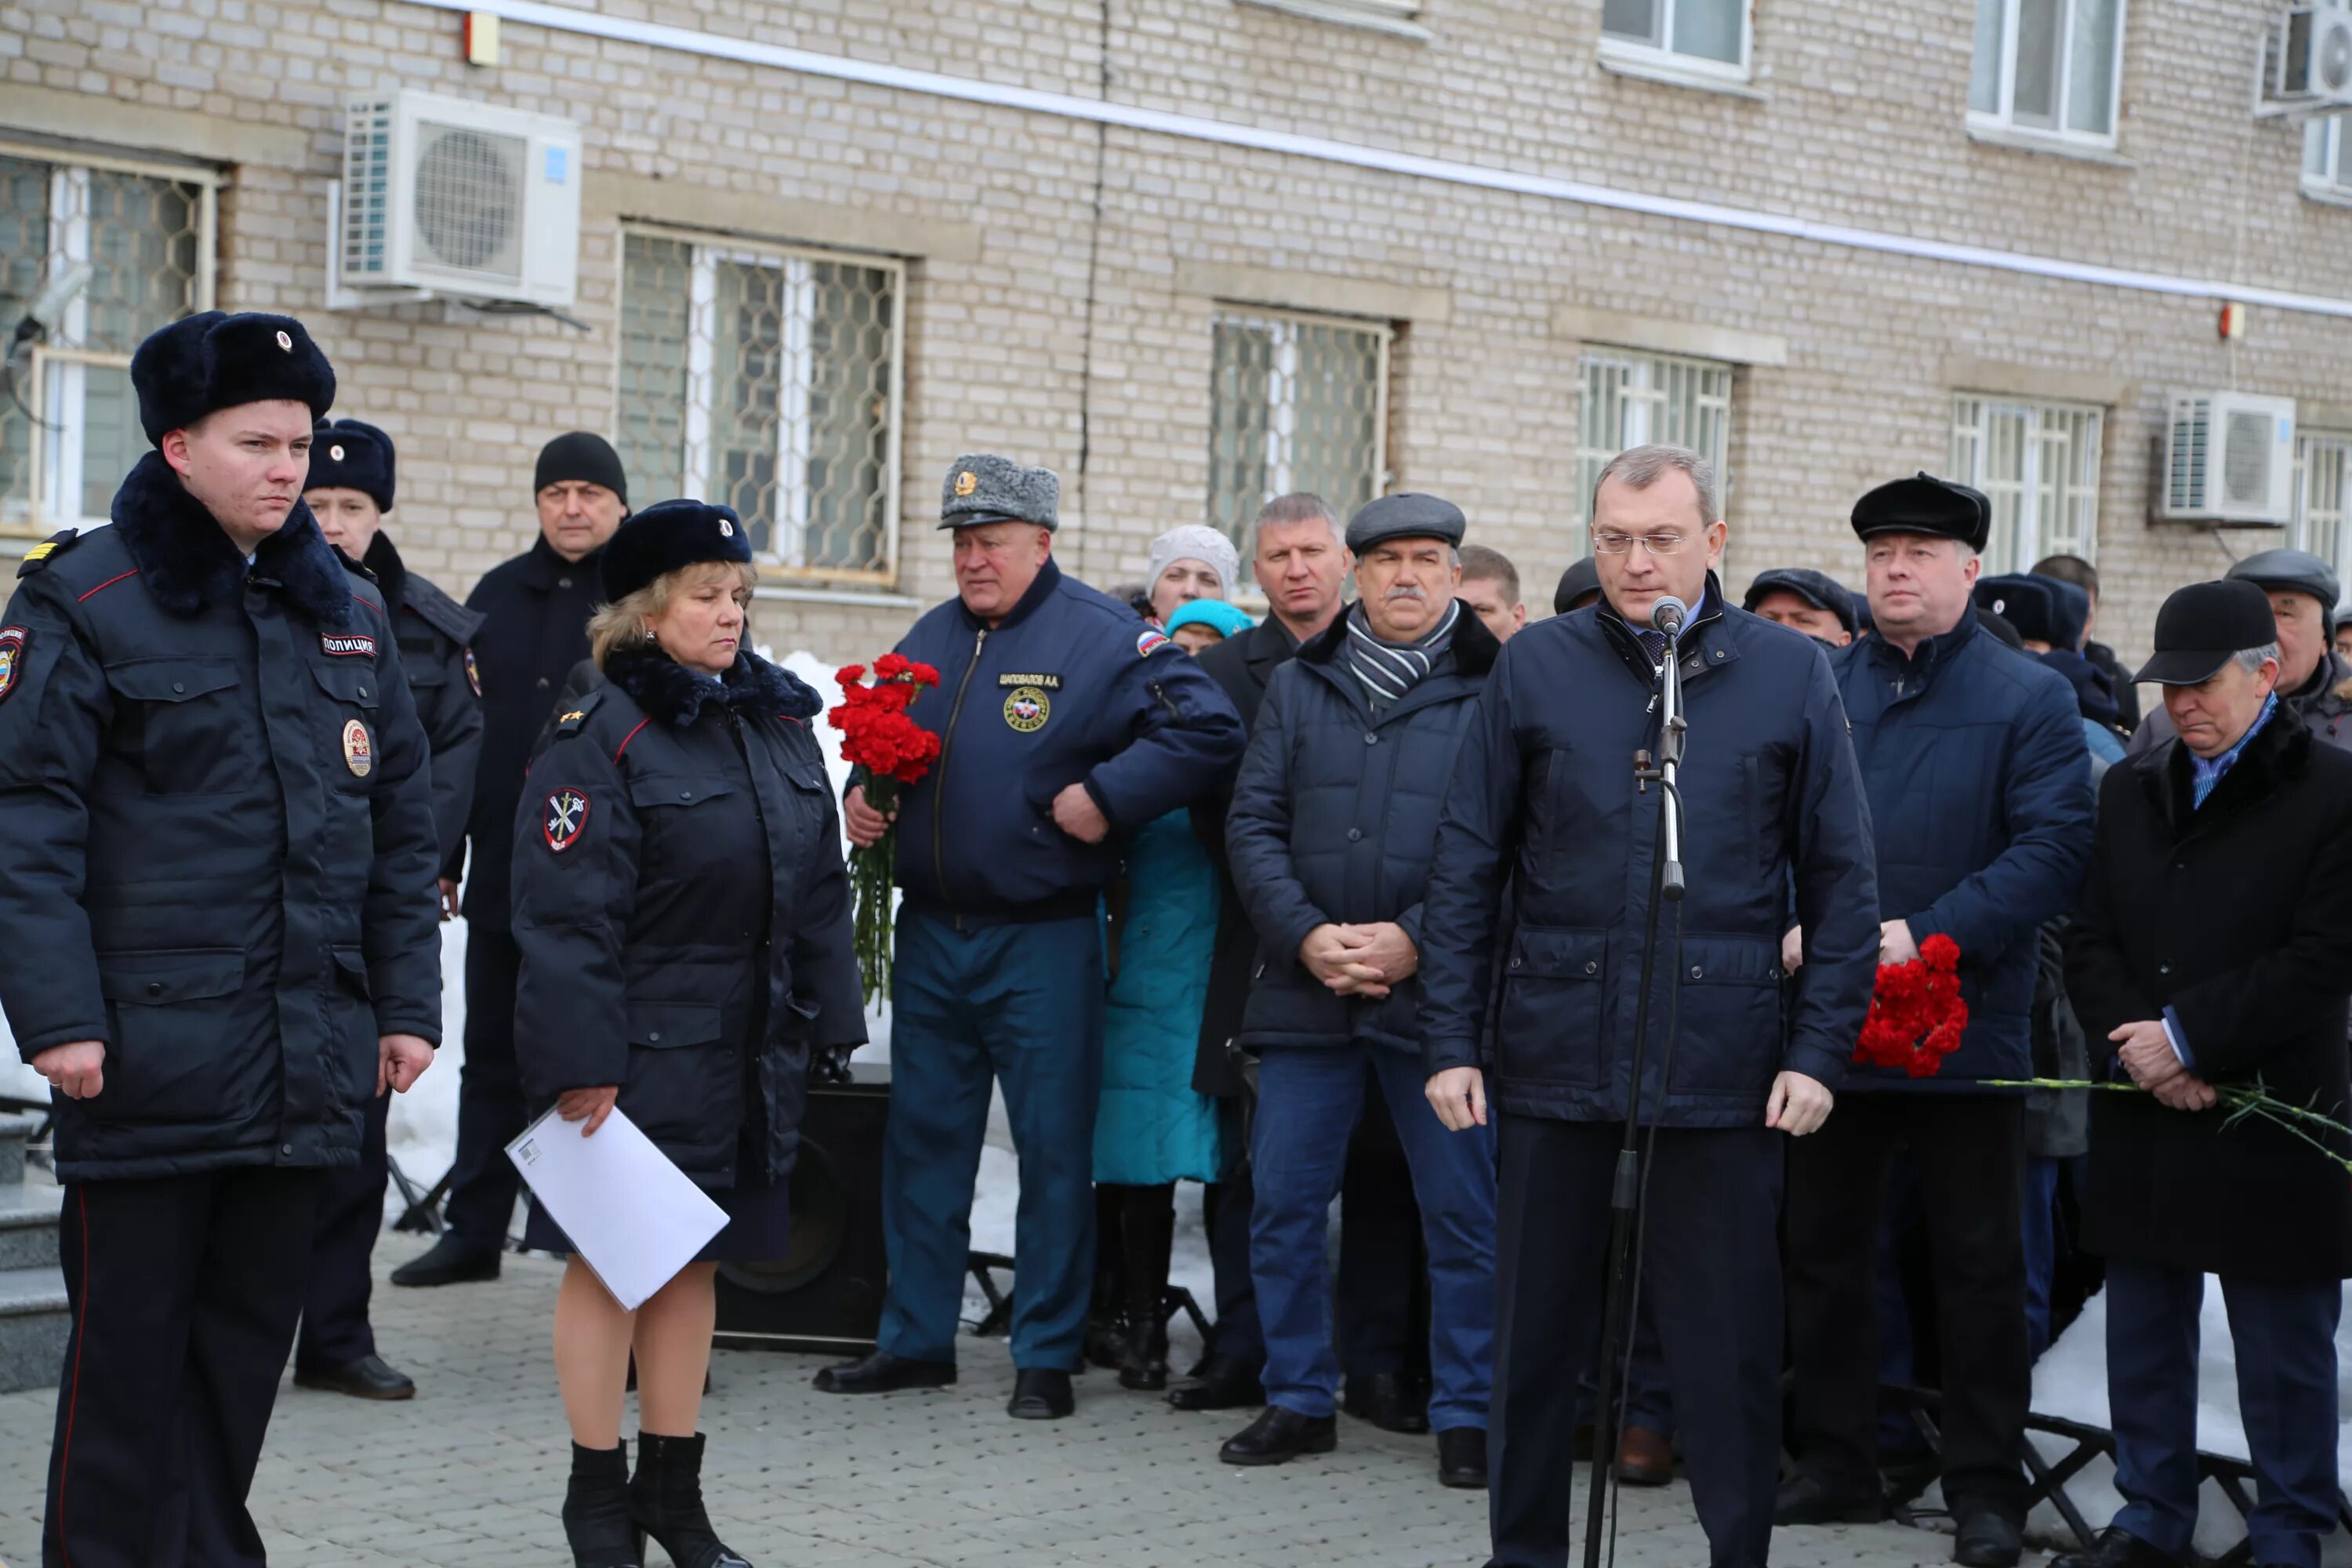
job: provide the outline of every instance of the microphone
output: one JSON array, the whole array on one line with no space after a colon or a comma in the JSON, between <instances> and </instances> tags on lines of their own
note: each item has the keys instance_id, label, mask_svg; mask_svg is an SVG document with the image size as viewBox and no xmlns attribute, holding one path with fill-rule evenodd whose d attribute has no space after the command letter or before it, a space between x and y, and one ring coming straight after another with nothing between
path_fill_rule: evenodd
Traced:
<instances>
[{"instance_id":1,"label":"microphone","mask_svg":"<svg viewBox=\"0 0 2352 1568\"><path fill-rule=\"evenodd\" d=\"M1666 595L1654 602L1650 619L1650 627L1664 634L1671 640L1678 637L1685 624L1689 614L1688 606L1677 597Z\"/></svg>"}]
</instances>

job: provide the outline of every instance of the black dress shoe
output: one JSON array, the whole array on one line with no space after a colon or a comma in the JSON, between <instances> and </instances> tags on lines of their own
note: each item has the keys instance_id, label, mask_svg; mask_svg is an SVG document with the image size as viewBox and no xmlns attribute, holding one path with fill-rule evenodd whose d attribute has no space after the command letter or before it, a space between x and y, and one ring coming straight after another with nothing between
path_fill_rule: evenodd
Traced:
<instances>
[{"instance_id":1,"label":"black dress shoe","mask_svg":"<svg viewBox=\"0 0 2352 1568\"><path fill-rule=\"evenodd\" d=\"M2021 1554L2021 1524L1992 1508L1956 1509L1958 1529L1951 1560L1966 1568L2015 1568Z\"/></svg>"},{"instance_id":2,"label":"black dress shoe","mask_svg":"<svg viewBox=\"0 0 2352 1568\"><path fill-rule=\"evenodd\" d=\"M2060 1554L2051 1560L2050 1568L2183 1568L2182 1561L2161 1552L2158 1548L2122 1529L2112 1526L2101 1531L2089 1549Z\"/></svg>"},{"instance_id":3,"label":"black dress shoe","mask_svg":"<svg viewBox=\"0 0 2352 1568\"><path fill-rule=\"evenodd\" d=\"M1385 1373L1348 1378L1341 1404L1346 1412L1387 1431L1411 1435L1428 1433L1427 1394L1399 1374Z\"/></svg>"},{"instance_id":4,"label":"black dress shoe","mask_svg":"<svg viewBox=\"0 0 2352 1568\"><path fill-rule=\"evenodd\" d=\"M1332 1416L1310 1417L1281 1407L1269 1405L1251 1426L1224 1443L1219 1453L1221 1462L1241 1466L1267 1466L1284 1463L1301 1455L1327 1453L1336 1448L1336 1422Z\"/></svg>"},{"instance_id":5,"label":"black dress shoe","mask_svg":"<svg viewBox=\"0 0 2352 1568\"><path fill-rule=\"evenodd\" d=\"M1801 1474L1780 1488L1776 1495L1773 1521L1777 1525L1880 1522L1886 1517L1884 1497L1876 1490L1833 1489L1811 1475Z\"/></svg>"},{"instance_id":6,"label":"black dress shoe","mask_svg":"<svg viewBox=\"0 0 2352 1568\"><path fill-rule=\"evenodd\" d=\"M954 1363L904 1359L879 1349L861 1360L820 1370L812 1384L818 1391L846 1394L877 1394L907 1389L925 1389L952 1385L958 1379Z\"/></svg>"},{"instance_id":7,"label":"black dress shoe","mask_svg":"<svg viewBox=\"0 0 2352 1568\"><path fill-rule=\"evenodd\" d=\"M1675 1465L1673 1447L1667 1438L1649 1429L1628 1425L1624 1429L1619 1451L1617 1475L1624 1485L1641 1488L1661 1488L1672 1483Z\"/></svg>"},{"instance_id":8,"label":"black dress shoe","mask_svg":"<svg viewBox=\"0 0 2352 1568\"><path fill-rule=\"evenodd\" d=\"M494 1280L500 1276L500 1249L463 1239L453 1233L445 1233L427 1251L395 1269L391 1276L393 1285L404 1287L436 1287L456 1283Z\"/></svg>"},{"instance_id":9,"label":"black dress shoe","mask_svg":"<svg viewBox=\"0 0 2352 1568\"><path fill-rule=\"evenodd\" d=\"M1439 1480L1444 1487L1465 1489L1485 1489L1488 1484L1487 1434L1484 1427L1461 1427L1441 1431L1437 1435Z\"/></svg>"},{"instance_id":10,"label":"black dress shoe","mask_svg":"<svg viewBox=\"0 0 2352 1568\"><path fill-rule=\"evenodd\" d=\"M378 1356L373 1353L347 1363L305 1368L298 1364L293 1380L297 1387L340 1393L363 1399L392 1401L412 1399L416 1390L412 1379L392 1368Z\"/></svg>"},{"instance_id":11,"label":"black dress shoe","mask_svg":"<svg viewBox=\"0 0 2352 1568\"><path fill-rule=\"evenodd\" d=\"M1029 1420L1059 1419L1072 1415L1076 1407L1070 1372L1055 1369L1017 1369L1014 1392L1008 1405L1008 1413L1013 1418Z\"/></svg>"},{"instance_id":12,"label":"black dress shoe","mask_svg":"<svg viewBox=\"0 0 2352 1568\"><path fill-rule=\"evenodd\" d=\"M1222 1356L1210 1356L1190 1376L1167 1394L1167 1402L1176 1409L1191 1411L1216 1411L1263 1406L1265 1396L1257 1365Z\"/></svg>"}]
</instances>

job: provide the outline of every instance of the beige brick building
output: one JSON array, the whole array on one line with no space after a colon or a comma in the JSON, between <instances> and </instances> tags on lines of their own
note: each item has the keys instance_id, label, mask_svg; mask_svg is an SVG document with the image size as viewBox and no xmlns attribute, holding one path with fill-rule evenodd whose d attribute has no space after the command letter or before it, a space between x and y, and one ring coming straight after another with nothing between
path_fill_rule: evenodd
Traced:
<instances>
[{"instance_id":1,"label":"beige brick building","mask_svg":"<svg viewBox=\"0 0 2352 1568\"><path fill-rule=\"evenodd\" d=\"M457 592L530 538L530 459L548 436L586 426L622 444L636 500L701 492L754 516L772 555L759 635L845 658L877 650L949 584L935 496L954 454L992 447L1063 474L1065 565L1102 586L1139 575L1149 537L1176 522L1243 521L1267 492L1313 486L1351 501L1392 487L1447 493L1521 566L1535 602L1581 546L1581 496L1595 460L1633 439L1683 438L1726 459L1732 588L1767 564L1804 563L1860 582L1845 511L1863 488L1921 467L1980 483L2001 506L1993 568L2071 548L2107 576L2106 636L2136 651L2163 592L2282 535L2149 521L2158 445L2175 393L2228 388L2297 400L2296 537L2352 565L2345 520L2352 419L2352 120L2257 118L2253 80L2272 0L487 0L500 23L497 64L468 64L462 0L0 0L0 318L81 258L94 274L46 337L18 346L0 413L0 536L18 542L97 514L139 446L121 367L141 331L206 302L302 314L342 375L340 411L388 427L403 458L396 531L413 564ZM349 102L404 89L577 121L578 283L562 316L328 296ZM2244 303L2242 336L2218 330L2226 300Z\"/></svg>"}]
</instances>

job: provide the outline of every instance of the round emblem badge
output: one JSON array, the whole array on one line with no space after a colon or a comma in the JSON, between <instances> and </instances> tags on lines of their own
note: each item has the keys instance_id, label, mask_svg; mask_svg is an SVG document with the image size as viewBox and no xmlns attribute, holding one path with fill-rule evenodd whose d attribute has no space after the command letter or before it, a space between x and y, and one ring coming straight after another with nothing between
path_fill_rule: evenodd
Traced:
<instances>
[{"instance_id":1,"label":"round emblem badge","mask_svg":"<svg viewBox=\"0 0 2352 1568\"><path fill-rule=\"evenodd\" d=\"M726 519L722 518L719 521L719 531L722 538L731 538L734 531L733 524Z\"/></svg>"},{"instance_id":2,"label":"round emblem badge","mask_svg":"<svg viewBox=\"0 0 2352 1568\"><path fill-rule=\"evenodd\" d=\"M1004 702L1003 712L1007 724L1020 733L1032 733L1042 728L1050 717L1050 700L1045 691L1035 686L1022 686L1012 691Z\"/></svg>"},{"instance_id":3,"label":"round emblem badge","mask_svg":"<svg viewBox=\"0 0 2352 1568\"><path fill-rule=\"evenodd\" d=\"M363 722L351 719L343 727L341 738L342 750L347 767L354 776L366 777L373 770L373 752L371 740Z\"/></svg>"},{"instance_id":4,"label":"round emblem badge","mask_svg":"<svg viewBox=\"0 0 2352 1568\"><path fill-rule=\"evenodd\" d=\"M958 473L954 485L954 492L959 497L968 497L975 493L978 482L976 474L970 470L962 470Z\"/></svg>"},{"instance_id":5,"label":"round emblem badge","mask_svg":"<svg viewBox=\"0 0 2352 1568\"><path fill-rule=\"evenodd\" d=\"M329 449L329 454L331 460L339 463L344 460L344 448L341 444L331 446Z\"/></svg>"},{"instance_id":6,"label":"round emblem badge","mask_svg":"<svg viewBox=\"0 0 2352 1568\"><path fill-rule=\"evenodd\" d=\"M282 329L276 332L276 341L281 351L291 353L293 346L293 342L289 334Z\"/></svg>"}]
</instances>

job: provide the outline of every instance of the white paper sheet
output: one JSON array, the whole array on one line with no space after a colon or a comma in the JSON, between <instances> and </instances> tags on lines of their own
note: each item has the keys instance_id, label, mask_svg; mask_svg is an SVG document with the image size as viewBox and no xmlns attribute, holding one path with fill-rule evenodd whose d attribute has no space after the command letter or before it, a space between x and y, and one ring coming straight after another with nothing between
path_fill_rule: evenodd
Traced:
<instances>
[{"instance_id":1,"label":"white paper sheet","mask_svg":"<svg viewBox=\"0 0 2352 1568\"><path fill-rule=\"evenodd\" d=\"M585 1122L564 1122L551 1107L507 1146L507 1153L533 1193L620 1305L633 1311L670 1280L726 1225L726 1213L692 1182L616 1108L592 1138L582 1135Z\"/></svg>"}]
</instances>

